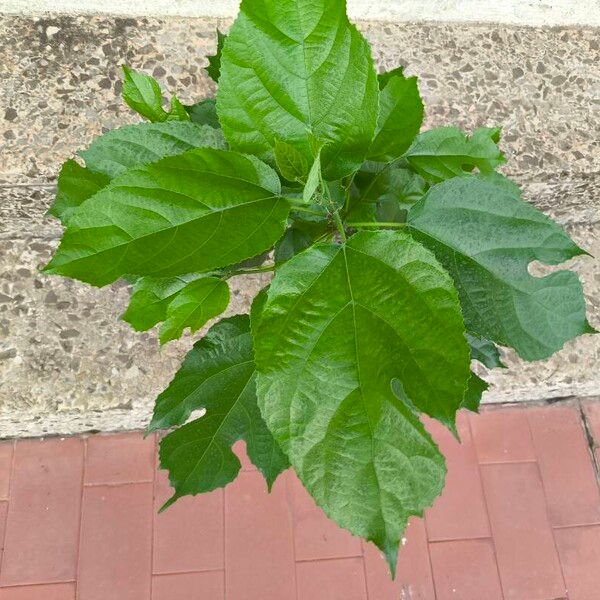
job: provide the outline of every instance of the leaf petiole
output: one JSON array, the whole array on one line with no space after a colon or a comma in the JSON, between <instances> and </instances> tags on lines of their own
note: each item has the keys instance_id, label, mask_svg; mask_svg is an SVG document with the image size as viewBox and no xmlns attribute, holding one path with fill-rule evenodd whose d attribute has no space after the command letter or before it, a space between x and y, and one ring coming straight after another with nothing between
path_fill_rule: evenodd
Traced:
<instances>
[{"instance_id":1,"label":"leaf petiole","mask_svg":"<svg viewBox=\"0 0 600 600\"><path fill-rule=\"evenodd\" d=\"M400 229L406 226L406 223L384 222L352 222L346 224L350 227L358 227L356 228L365 227L371 227L378 228L383 227L396 228Z\"/></svg>"}]
</instances>

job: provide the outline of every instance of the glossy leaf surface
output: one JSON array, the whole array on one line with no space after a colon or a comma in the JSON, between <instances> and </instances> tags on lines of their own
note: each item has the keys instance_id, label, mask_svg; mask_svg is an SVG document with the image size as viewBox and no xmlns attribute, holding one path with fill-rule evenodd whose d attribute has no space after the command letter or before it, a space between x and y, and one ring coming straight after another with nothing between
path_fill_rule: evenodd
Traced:
<instances>
[{"instance_id":1,"label":"glossy leaf surface","mask_svg":"<svg viewBox=\"0 0 600 600\"><path fill-rule=\"evenodd\" d=\"M243 0L240 13L230 31L223 50L216 109L226 138L233 150L254 154L269 162L274 162L273 151L277 138L292 145L312 164L314 156L311 140L317 139L324 143L322 166L327 179L334 180L349 174L359 166L368 151L377 119L377 81L368 44L346 17L345 2L338 0Z\"/></svg>"},{"instance_id":2,"label":"glossy leaf surface","mask_svg":"<svg viewBox=\"0 0 600 600\"><path fill-rule=\"evenodd\" d=\"M288 203L280 197L280 182L275 172L257 159L231 152L211 149L198 149L127 172L82 205L72 216L58 251L46 269L50 272L69 276L99 286L105 285L126 274L166 277L193 272L204 272L239 262L268 249L283 234L289 211Z\"/></svg>"}]
</instances>

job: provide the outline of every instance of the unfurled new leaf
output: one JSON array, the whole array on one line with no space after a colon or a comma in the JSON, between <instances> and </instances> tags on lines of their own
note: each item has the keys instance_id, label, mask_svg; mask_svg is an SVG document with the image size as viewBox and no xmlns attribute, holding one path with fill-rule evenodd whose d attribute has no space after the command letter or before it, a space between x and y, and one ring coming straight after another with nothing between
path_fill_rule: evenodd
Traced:
<instances>
[{"instance_id":1,"label":"unfurled new leaf","mask_svg":"<svg viewBox=\"0 0 600 600\"><path fill-rule=\"evenodd\" d=\"M255 389L255 372L250 321L248 315L240 315L223 320L212 327L205 337L196 344L186 357L180 369L167 389L158 397L149 431L183 425L163 439L160 446L161 467L169 470L171 484L176 492L168 505L181 496L206 492L224 486L235 479L240 468L239 460L231 450L232 444L241 439L246 441L248 456L263 474L270 488L276 478L288 465L288 461L268 430L258 410ZM185 425L192 412L201 409L206 409L205 415Z\"/></svg>"},{"instance_id":2,"label":"unfurled new leaf","mask_svg":"<svg viewBox=\"0 0 600 600\"><path fill-rule=\"evenodd\" d=\"M505 162L504 157L497 145L500 135L500 128L482 128L475 130L470 137L455 127L442 127L421 133L407 152L406 156L412 167L428 182L435 183L458 176L465 175L476 169L483 173L490 173L497 167Z\"/></svg>"},{"instance_id":3,"label":"unfurled new leaf","mask_svg":"<svg viewBox=\"0 0 600 600\"><path fill-rule=\"evenodd\" d=\"M422 124L424 112L423 106L420 96L416 77L405 78L400 68L381 75L378 77L380 91L379 100L379 113L375 137L370 148L368 158L372 161L387 163L402 156L410 146L418 133Z\"/></svg>"},{"instance_id":4,"label":"unfurled new leaf","mask_svg":"<svg viewBox=\"0 0 600 600\"><path fill-rule=\"evenodd\" d=\"M244 0L223 48L217 102L218 115L226 138L232 149L257 155L268 162L273 162L275 144L278 139L295 147L310 165L315 157L311 147L311 136L326 143L322 155L322 169L327 179L336 180L351 173L359 167L369 148L376 124L378 87L368 43L347 19L344 0Z\"/></svg>"},{"instance_id":5,"label":"unfurled new leaf","mask_svg":"<svg viewBox=\"0 0 600 600\"><path fill-rule=\"evenodd\" d=\"M451 279L431 254L406 234L386 232L364 233L355 234L345 245L323 244L312 247L281 266L272 282L255 339L259 403L264 419L309 492L330 517L355 534L375 542L386 554L391 568L395 568L398 545L408 518L429 506L442 488L445 470L442 456L414 413L413 406L453 427L456 411L461 405L469 377L469 354L458 300ZM392 380L398 380L410 404L399 399L392 391Z\"/></svg>"},{"instance_id":6,"label":"unfurled new leaf","mask_svg":"<svg viewBox=\"0 0 600 600\"><path fill-rule=\"evenodd\" d=\"M512 346L525 360L539 360L547 357L561 348L565 342L590 330L585 313L585 304L580 281L574 272L561 270L542 277L534 277L528 271L529 264L536 260L548 265L555 265L585 253L567 235L562 228L525 201L510 186L501 185L482 176L471 176L452 179L435 186L409 212L408 222L416 238L432 250L453 277L458 290L468 331L504 346Z\"/></svg>"},{"instance_id":7,"label":"unfurled new leaf","mask_svg":"<svg viewBox=\"0 0 600 600\"><path fill-rule=\"evenodd\" d=\"M166 277L193 272L205 272L239 262L271 247L284 231L290 206L280 195L280 182L275 172L257 159L232 152L212 149L196 149L125 173L79 207L72 216L58 251L46 268L47 272L65 275L99 286L105 285L126 274Z\"/></svg>"},{"instance_id":8,"label":"unfurled new leaf","mask_svg":"<svg viewBox=\"0 0 600 600\"><path fill-rule=\"evenodd\" d=\"M317 152L309 172L303 192L303 201L307 204L311 202L320 185L321 179L321 148Z\"/></svg>"}]
</instances>

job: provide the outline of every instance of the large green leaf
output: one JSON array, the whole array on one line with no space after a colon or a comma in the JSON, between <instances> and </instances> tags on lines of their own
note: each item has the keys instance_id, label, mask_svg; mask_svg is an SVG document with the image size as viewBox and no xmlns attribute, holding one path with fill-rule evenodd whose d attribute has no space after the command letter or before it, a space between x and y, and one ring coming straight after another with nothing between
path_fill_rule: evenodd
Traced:
<instances>
[{"instance_id":1,"label":"large green leaf","mask_svg":"<svg viewBox=\"0 0 600 600\"><path fill-rule=\"evenodd\" d=\"M468 331L503 345L512 347L526 360L544 359L561 348L565 342L590 330L585 313L585 304L580 281L574 272L558 271L544 277L535 277L529 274L528 266L535 259L552 266L584 253L566 234L562 228L521 198L513 188L481 176L470 176L452 179L435 186L410 210L408 222L416 238L431 249L453 277L459 293Z\"/></svg>"},{"instance_id":2,"label":"large green leaf","mask_svg":"<svg viewBox=\"0 0 600 600\"><path fill-rule=\"evenodd\" d=\"M194 272L204 272L239 262L270 248L284 232L290 205L280 196L280 183L276 173L269 167L255 158L217 149L196 149L125 173L79 207L70 219L58 251L46 268L47 272L69 276L101 287L126 274L165 277Z\"/></svg>"},{"instance_id":3,"label":"large green leaf","mask_svg":"<svg viewBox=\"0 0 600 600\"><path fill-rule=\"evenodd\" d=\"M210 320L223 312L228 306L230 297L229 288L226 282L217 277L202 277L190 283L181 290L169 304L167 308L165 321L160 332L160 342L163 343L180 338L185 328L189 328L193 334Z\"/></svg>"},{"instance_id":4,"label":"large green leaf","mask_svg":"<svg viewBox=\"0 0 600 600\"><path fill-rule=\"evenodd\" d=\"M482 379L472 371L469 382L461 407L476 413L478 412L483 393L489 388L488 383Z\"/></svg>"},{"instance_id":5,"label":"large green leaf","mask_svg":"<svg viewBox=\"0 0 600 600\"><path fill-rule=\"evenodd\" d=\"M102 173L94 172L82 166L74 160L70 159L63 164L57 182L57 192L55 200L49 209L48 213L58 218L65 224L77 207L108 184L110 180L108 176Z\"/></svg>"},{"instance_id":6,"label":"large green leaf","mask_svg":"<svg viewBox=\"0 0 600 600\"><path fill-rule=\"evenodd\" d=\"M108 132L94 140L87 149L79 152L90 170L105 174L112 178L119 176L129 169L152 163L169 156L178 155L195 148L204 147L225 149L226 144L221 132L211 127L188 122L173 122L162 123L143 123L125 126Z\"/></svg>"},{"instance_id":7,"label":"large green leaf","mask_svg":"<svg viewBox=\"0 0 600 600\"><path fill-rule=\"evenodd\" d=\"M497 145L500 135L500 128L480 128L475 130L470 137L455 127L441 127L420 134L408 150L406 155L408 160L421 176L430 182L435 183L457 176L466 175L476 168L483 173L493 172L495 168L505 162L504 157Z\"/></svg>"},{"instance_id":8,"label":"large green leaf","mask_svg":"<svg viewBox=\"0 0 600 600\"><path fill-rule=\"evenodd\" d=\"M243 0L238 16L230 31L223 50L217 100L217 109L225 136L232 149L254 154L273 163L273 149L277 139L292 145L304 155L307 165L314 162L313 139L326 143L322 153L323 172L328 180L336 180L356 170L367 153L376 126L378 86L368 44L347 18L345 0Z\"/></svg>"},{"instance_id":9,"label":"large green leaf","mask_svg":"<svg viewBox=\"0 0 600 600\"><path fill-rule=\"evenodd\" d=\"M167 505L184 495L203 493L221 487L234 480L240 468L240 462L231 449L233 443L241 439L246 440L248 456L264 475L270 488L276 478L288 465L288 461L268 430L258 410L255 389L255 370L249 317L245 314L225 319L214 325L203 339L198 341L186 357L180 369L167 389L158 397L149 430L165 429L184 424L193 412L200 409L206 409L205 415L181 427L163 439L160 448L161 467L170 471L170 481L176 492Z\"/></svg>"},{"instance_id":10,"label":"large green leaf","mask_svg":"<svg viewBox=\"0 0 600 600\"><path fill-rule=\"evenodd\" d=\"M77 207L108 184L110 180L131 168L140 166L199 147L225 148L226 144L221 132L207 126L201 126L187 122L166 122L162 123L142 123L126 126L110 131L94 140L87 149L79 152L86 163L85 168L73 160L65 161L58 179L57 196L49 212L65 223Z\"/></svg>"},{"instance_id":11,"label":"large green leaf","mask_svg":"<svg viewBox=\"0 0 600 600\"><path fill-rule=\"evenodd\" d=\"M403 70L399 68L379 76L379 114L375 136L369 151L369 160L380 162L389 162L403 155L410 146L418 133L422 124L424 112L423 106L420 96L416 77L404 78Z\"/></svg>"},{"instance_id":12,"label":"large green leaf","mask_svg":"<svg viewBox=\"0 0 600 600\"><path fill-rule=\"evenodd\" d=\"M455 412L461 405L469 376L469 356L458 299L451 280L431 253L404 233L382 232L372 233L360 232L343 245L321 244L310 248L280 267L271 285L255 340L258 380L259 407L269 427L309 492L332 519L352 532L376 543L386 554L390 567L394 568L400 538L410 515L420 514L442 490L445 470L442 456L413 411L413 406L454 428ZM392 391L392 380L398 381L408 402L403 402Z\"/></svg>"}]
</instances>

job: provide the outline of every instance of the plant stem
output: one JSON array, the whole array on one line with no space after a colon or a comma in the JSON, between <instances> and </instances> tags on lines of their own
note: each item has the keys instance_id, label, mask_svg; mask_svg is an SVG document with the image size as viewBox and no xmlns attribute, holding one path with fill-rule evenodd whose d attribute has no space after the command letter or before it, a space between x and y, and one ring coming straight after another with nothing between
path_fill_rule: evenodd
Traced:
<instances>
[{"instance_id":1,"label":"plant stem","mask_svg":"<svg viewBox=\"0 0 600 600\"><path fill-rule=\"evenodd\" d=\"M348 223L348 226L353 227L373 227L377 228L381 227L402 228L406 226L406 223L382 222L358 222L356 223Z\"/></svg>"},{"instance_id":2,"label":"plant stem","mask_svg":"<svg viewBox=\"0 0 600 600\"><path fill-rule=\"evenodd\" d=\"M275 267L274 263L270 265L265 265L258 267L235 270L227 274L227 278L240 275L261 273L274 271L276 267Z\"/></svg>"}]
</instances>

